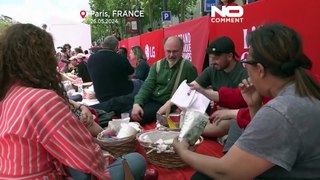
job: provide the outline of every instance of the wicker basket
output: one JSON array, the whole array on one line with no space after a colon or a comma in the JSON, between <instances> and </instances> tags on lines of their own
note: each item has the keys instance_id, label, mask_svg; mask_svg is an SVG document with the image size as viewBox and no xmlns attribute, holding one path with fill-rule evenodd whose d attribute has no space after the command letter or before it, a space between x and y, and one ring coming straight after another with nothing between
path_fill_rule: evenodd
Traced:
<instances>
[{"instance_id":1,"label":"wicker basket","mask_svg":"<svg viewBox=\"0 0 320 180\"><path fill-rule=\"evenodd\" d=\"M137 147L137 144L136 135L134 135L124 138L116 139L111 139L95 138L96 143L99 144L102 149L107 151L116 158L120 157L123 155L136 151Z\"/></svg>"},{"instance_id":2,"label":"wicker basket","mask_svg":"<svg viewBox=\"0 0 320 180\"><path fill-rule=\"evenodd\" d=\"M167 131L155 130L152 130L137 134L137 138L142 147L143 146L146 153L146 156L149 162L157 166L167 168L182 168L187 167L187 163L186 165L177 154L173 151L157 152L156 148L158 144L153 142L155 142L161 138L161 139L166 140L171 139L178 136L180 132L174 131ZM202 137L200 137L198 143L197 141L196 145L191 147L191 150L194 151L198 146L200 144L204 141ZM152 142L143 140L145 139L142 138L147 135L150 137Z\"/></svg>"}]
</instances>

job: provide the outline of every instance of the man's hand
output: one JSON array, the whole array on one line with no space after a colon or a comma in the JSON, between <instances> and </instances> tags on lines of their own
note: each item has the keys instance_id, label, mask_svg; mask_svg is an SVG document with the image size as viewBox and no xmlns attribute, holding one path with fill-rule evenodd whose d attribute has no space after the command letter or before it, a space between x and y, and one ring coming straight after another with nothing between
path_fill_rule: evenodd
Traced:
<instances>
[{"instance_id":1,"label":"man's hand","mask_svg":"<svg viewBox=\"0 0 320 180\"><path fill-rule=\"evenodd\" d=\"M223 120L227 120L236 119L237 114L239 110L237 109L223 109L219 108L218 110L213 113L210 117L210 121L211 120L217 125Z\"/></svg>"},{"instance_id":2,"label":"man's hand","mask_svg":"<svg viewBox=\"0 0 320 180\"><path fill-rule=\"evenodd\" d=\"M168 109L169 111L169 108L174 104L169 100L161 107L160 107L157 113L159 113L161 115L165 115L167 111Z\"/></svg>"},{"instance_id":3,"label":"man's hand","mask_svg":"<svg viewBox=\"0 0 320 180\"><path fill-rule=\"evenodd\" d=\"M205 90L202 86L199 85L196 81L192 81L192 82L188 84L192 90L195 90L203 94Z\"/></svg>"},{"instance_id":4,"label":"man's hand","mask_svg":"<svg viewBox=\"0 0 320 180\"><path fill-rule=\"evenodd\" d=\"M142 120L142 115L143 117L144 112L140 105L138 104L134 104L133 107L131 114L131 118L136 121L139 122Z\"/></svg>"}]
</instances>

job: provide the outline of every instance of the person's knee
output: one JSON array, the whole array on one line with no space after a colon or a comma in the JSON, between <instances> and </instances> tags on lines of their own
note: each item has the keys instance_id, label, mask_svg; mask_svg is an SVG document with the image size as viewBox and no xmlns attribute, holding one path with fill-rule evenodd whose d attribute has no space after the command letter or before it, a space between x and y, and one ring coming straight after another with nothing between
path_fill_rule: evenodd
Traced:
<instances>
[{"instance_id":1,"label":"person's knee","mask_svg":"<svg viewBox=\"0 0 320 180\"><path fill-rule=\"evenodd\" d=\"M124 156L124 157L127 161L129 165L141 167L145 169L146 165L146 161L144 157L140 154L136 152L132 152L134 153L130 153Z\"/></svg>"},{"instance_id":2,"label":"person's knee","mask_svg":"<svg viewBox=\"0 0 320 180\"><path fill-rule=\"evenodd\" d=\"M143 179L146 169L146 161L144 157L140 154L135 152L125 155L124 157L127 161L130 169L132 173L136 180L137 179Z\"/></svg>"},{"instance_id":3,"label":"person's knee","mask_svg":"<svg viewBox=\"0 0 320 180\"><path fill-rule=\"evenodd\" d=\"M79 170L71 168L72 167L68 167L68 170L71 175L73 179L82 180L89 180L91 179L91 175L89 174L87 174Z\"/></svg>"}]
</instances>

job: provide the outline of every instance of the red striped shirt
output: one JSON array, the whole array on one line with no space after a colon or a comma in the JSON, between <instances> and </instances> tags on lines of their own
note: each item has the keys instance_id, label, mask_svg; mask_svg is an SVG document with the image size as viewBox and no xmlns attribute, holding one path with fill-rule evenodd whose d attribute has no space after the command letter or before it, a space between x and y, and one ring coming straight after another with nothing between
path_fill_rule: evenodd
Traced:
<instances>
[{"instance_id":1,"label":"red striped shirt","mask_svg":"<svg viewBox=\"0 0 320 180\"><path fill-rule=\"evenodd\" d=\"M31 88L14 85L10 89L6 96L0 103L0 179L62 179L63 175L62 164L94 175L100 179L111 179L107 169L107 165L99 146L93 142L92 136L79 120L73 115L65 101L54 92L50 90Z\"/></svg>"}]
</instances>

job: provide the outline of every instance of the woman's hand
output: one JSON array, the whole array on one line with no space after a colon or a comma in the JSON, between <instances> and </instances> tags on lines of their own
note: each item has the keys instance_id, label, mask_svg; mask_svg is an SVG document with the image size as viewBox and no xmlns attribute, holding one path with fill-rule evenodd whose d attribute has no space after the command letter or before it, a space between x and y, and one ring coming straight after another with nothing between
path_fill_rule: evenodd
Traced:
<instances>
[{"instance_id":1,"label":"woman's hand","mask_svg":"<svg viewBox=\"0 0 320 180\"><path fill-rule=\"evenodd\" d=\"M181 155L183 151L188 151L190 146L190 144L186 141L188 140L184 139L180 142L179 143L178 138L176 138L173 140L173 144L172 145L175 151L179 156Z\"/></svg>"},{"instance_id":2,"label":"woman's hand","mask_svg":"<svg viewBox=\"0 0 320 180\"><path fill-rule=\"evenodd\" d=\"M94 122L93 115L87 107L83 105L81 105L80 108L81 112L80 121L87 127L91 126L93 123Z\"/></svg>"},{"instance_id":3,"label":"woman's hand","mask_svg":"<svg viewBox=\"0 0 320 180\"><path fill-rule=\"evenodd\" d=\"M249 107L260 107L262 103L262 100L260 95L254 86L251 82L250 78L246 79L244 79L239 85L240 90L243 97Z\"/></svg>"},{"instance_id":4,"label":"woman's hand","mask_svg":"<svg viewBox=\"0 0 320 180\"><path fill-rule=\"evenodd\" d=\"M244 79L239 85L239 87L241 91L241 93L248 106L251 118L253 118L262 105L262 99L260 95L254 86L251 82L250 78L246 79Z\"/></svg>"}]
</instances>

